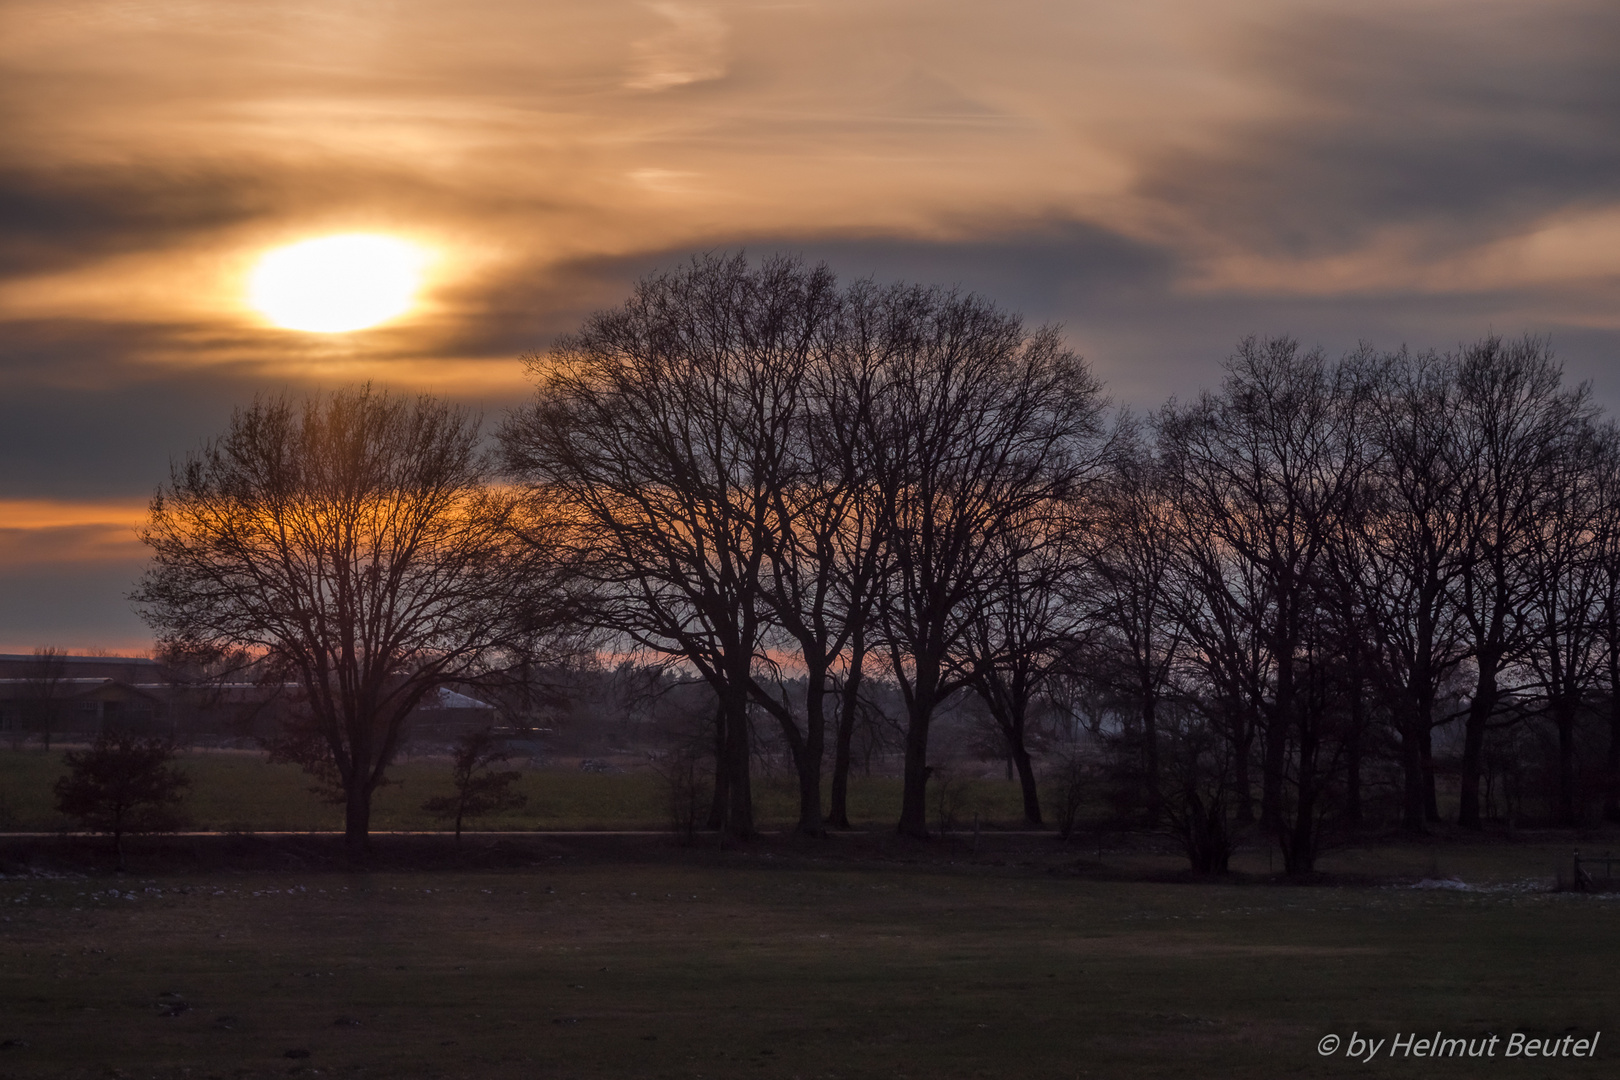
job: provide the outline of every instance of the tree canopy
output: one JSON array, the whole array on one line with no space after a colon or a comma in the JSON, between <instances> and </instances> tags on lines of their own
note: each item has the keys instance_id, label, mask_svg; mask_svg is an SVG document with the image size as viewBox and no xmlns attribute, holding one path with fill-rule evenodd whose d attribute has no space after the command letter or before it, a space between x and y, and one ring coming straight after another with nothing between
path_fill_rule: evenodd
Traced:
<instances>
[{"instance_id":1,"label":"tree canopy","mask_svg":"<svg viewBox=\"0 0 1620 1080\"><path fill-rule=\"evenodd\" d=\"M133 598L165 647L200 652L248 649L265 677L295 686L300 718L282 752L327 776L344 797L348 841L362 847L368 834L371 793L384 781L408 715L436 686L473 679L532 648L555 622L557 573L546 525L532 514L532 505L493 483L494 467L479 447L478 422L466 412L431 397L399 398L366 386L306 399L267 397L234 412L228 431L173 468L170 482L154 496L141 538L152 550L151 564Z\"/></svg>"}]
</instances>

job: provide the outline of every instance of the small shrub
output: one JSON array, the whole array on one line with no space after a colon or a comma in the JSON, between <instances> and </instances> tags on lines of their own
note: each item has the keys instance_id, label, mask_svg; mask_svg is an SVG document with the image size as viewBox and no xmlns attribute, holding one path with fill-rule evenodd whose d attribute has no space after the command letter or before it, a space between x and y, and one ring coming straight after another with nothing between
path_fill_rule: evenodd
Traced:
<instances>
[{"instance_id":1,"label":"small shrub","mask_svg":"<svg viewBox=\"0 0 1620 1080\"><path fill-rule=\"evenodd\" d=\"M428 799L421 808L441 820L453 820L456 839L459 844L464 821L517 809L526 804L528 797L511 789L522 777L518 771L494 771L491 766L510 760L511 752L487 729L468 731L459 740L453 757L453 774L454 794Z\"/></svg>"},{"instance_id":2,"label":"small shrub","mask_svg":"<svg viewBox=\"0 0 1620 1080\"><path fill-rule=\"evenodd\" d=\"M691 745L677 747L662 754L649 756L649 763L662 782L664 791L666 811L672 831L691 844L713 801L713 773L712 760Z\"/></svg>"},{"instance_id":3,"label":"small shrub","mask_svg":"<svg viewBox=\"0 0 1620 1080\"><path fill-rule=\"evenodd\" d=\"M142 739L127 731L103 731L89 750L66 752L63 760L69 771L54 783L57 811L78 820L84 828L112 835L120 871L124 864L123 836L127 835L173 831L186 823L182 802L191 779L173 763L174 747L158 737Z\"/></svg>"}]
</instances>

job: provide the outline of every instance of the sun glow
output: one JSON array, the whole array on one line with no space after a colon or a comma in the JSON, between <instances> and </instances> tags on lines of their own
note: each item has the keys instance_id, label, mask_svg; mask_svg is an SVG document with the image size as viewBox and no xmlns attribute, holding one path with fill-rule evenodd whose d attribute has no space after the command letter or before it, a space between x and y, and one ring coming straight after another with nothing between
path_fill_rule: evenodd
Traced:
<instances>
[{"instance_id":1,"label":"sun glow","mask_svg":"<svg viewBox=\"0 0 1620 1080\"><path fill-rule=\"evenodd\" d=\"M344 234L308 240L270 251L260 259L249 281L250 304L276 325L288 329L318 333L344 333L374 326L405 313L412 306L428 256L424 250L406 241L377 234Z\"/></svg>"}]
</instances>

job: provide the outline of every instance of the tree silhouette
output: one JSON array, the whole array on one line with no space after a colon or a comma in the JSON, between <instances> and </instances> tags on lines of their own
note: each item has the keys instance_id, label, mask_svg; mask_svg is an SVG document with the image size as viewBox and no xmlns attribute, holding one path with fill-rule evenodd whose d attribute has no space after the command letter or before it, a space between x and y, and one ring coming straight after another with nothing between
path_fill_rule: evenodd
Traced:
<instances>
[{"instance_id":1,"label":"tree silhouette","mask_svg":"<svg viewBox=\"0 0 1620 1080\"><path fill-rule=\"evenodd\" d=\"M367 843L372 794L384 782L410 712L436 687L471 680L534 649L558 623L561 570L553 560L548 528L519 497L491 484L493 466L479 450L478 424L469 414L429 397L396 399L366 386L300 402L278 396L235 412L228 432L173 469L170 483L154 497L143 537L154 559L133 598L165 647L203 651L242 648L260 656L269 679L296 684L300 721L279 751L330 780L343 797L347 845L357 851Z\"/></svg>"},{"instance_id":2,"label":"tree silhouette","mask_svg":"<svg viewBox=\"0 0 1620 1080\"><path fill-rule=\"evenodd\" d=\"M494 735L490 728L469 730L459 739L453 756L452 779L454 794L428 799L421 808L441 820L453 821L456 839L459 844L464 820L494 815L521 808L528 800L524 794L511 789L522 777L519 771L494 771L491 766L509 761L511 753Z\"/></svg>"},{"instance_id":3,"label":"tree silhouette","mask_svg":"<svg viewBox=\"0 0 1620 1080\"><path fill-rule=\"evenodd\" d=\"M773 554L784 559L785 503L802 467L794 442L804 418L806 376L837 306L833 278L824 268L807 269L794 259L772 258L755 270L742 255L699 259L681 270L647 278L622 308L599 312L531 367L539 383L535 400L502 429L508 466L532 485L533 495L566 523L580 570L596 589L595 622L629 644L687 663L717 694L714 825L740 838L754 832L749 770L751 707L778 703L756 680L772 622L767 584ZM820 731L802 732L790 710L774 709L802 777L801 828L819 832Z\"/></svg>"},{"instance_id":4,"label":"tree silhouette","mask_svg":"<svg viewBox=\"0 0 1620 1080\"><path fill-rule=\"evenodd\" d=\"M112 835L120 871L124 868L124 835L171 831L184 824L183 796L190 783L189 776L173 765L174 747L159 738L141 738L125 730L104 730L88 750L67 752L63 758L68 770L54 785L58 812L78 819L85 828Z\"/></svg>"}]
</instances>

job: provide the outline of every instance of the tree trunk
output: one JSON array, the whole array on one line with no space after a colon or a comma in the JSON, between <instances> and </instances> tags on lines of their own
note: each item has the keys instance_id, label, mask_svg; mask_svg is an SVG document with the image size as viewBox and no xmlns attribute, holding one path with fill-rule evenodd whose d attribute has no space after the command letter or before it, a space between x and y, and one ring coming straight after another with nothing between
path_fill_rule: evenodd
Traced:
<instances>
[{"instance_id":1,"label":"tree trunk","mask_svg":"<svg viewBox=\"0 0 1620 1080\"><path fill-rule=\"evenodd\" d=\"M840 700L840 710L835 738L835 752L833 774L831 779L827 825L841 829L851 829L847 808L849 774L851 766L852 742L855 713L855 695L847 683Z\"/></svg>"},{"instance_id":2,"label":"tree trunk","mask_svg":"<svg viewBox=\"0 0 1620 1080\"><path fill-rule=\"evenodd\" d=\"M1250 774L1250 756L1252 749L1253 734L1251 729L1234 736L1233 781L1234 819L1241 825L1254 824L1252 785Z\"/></svg>"},{"instance_id":3,"label":"tree trunk","mask_svg":"<svg viewBox=\"0 0 1620 1080\"><path fill-rule=\"evenodd\" d=\"M927 764L929 727L937 703L936 698L939 682L939 661L935 658L916 657L913 689L908 701L908 721L905 743L901 816L897 827L899 834L920 838L928 837L926 788L931 770Z\"/></svg>"},{"instance_id":4,"label":"tree trunk","mask_svg":"<svg viewBox=\"0 0 1620 1080\"><path fill-rule=\"evenodd\" d=\"M801 835L819 838L826 836L821 804L821 767L824 755L825 731L825 676L823 672L811 671L806 698L806 735L795 761L799 781L800 801L798 831Z\"/></svg>"},{"instance_id":5,"label":"tree trunk","mask_svg":"<svg viewBox=\"0 0 1620 1080\"><path fill-rule=\"evenodd\" d=\"M362 854L369 846L369 823L371 808L371 792L361 778L357 777L351 781L346 792L345 809L345 846L351 855Z\"/></svg>"},{"instance_id":6,"label":"tree trunk","mask_svg":"<svg viewBox=\"0 0 1620 1080\"><path fill-rule=\"evenodd\" d=\"M1418 735L1418 729L1423 723L1421 715L1411 716L1401 730L1401 760L1403 771L1402 827L1406 832L1421 833L1425 831L1425 821L1423 791L1423 759L1422 742Z\"/></svg>"},{"instance_id":7,"label":"tree trunk","mask_svg":"<svg viewBox=\"0 0 1620 1080\"><path fill-rule=\"evenodd\" d=\"M1282 826L1281 788L1284 776L1287 731L1280 717L1274 717L1265 726L1263 733L1264 760L1263 765L1261 810L1261 822L1266 828L1280 833Z\"/></svg>"},{"instance_id":8,"label":"tree trunk","mask_svg":"<svg viewBox=\"0 0 1620 1080\"><path fill-rule=\"evenodd\" d=\"M1435 824L1441 820L1438 808L1436 776L1432 744L1433 725L1425 724L1419 732L1422 764L1422 783L1425 819L1428 823Z\"/></svg>"},{"instance_id":9,"label":"tree trunk","mask_svg":"<svg viewBox=\"0 0 1620 1080\"><path fill-rule=\"evenodd\" d=\"M1022 792L1025 821L1027 825L1037 828L1044 827L1039 802L1038 789L1029 753L1020 740L1018 744L1012 747L1012 758L1017 770Z\"/></svg>"},{"instance_id":10,"label":"tree trunk","mask_svg":"<svg viewBox=\"0 0 1620 1080\"><path fill-rule=\"evenodd\" d=\"M926 786L931 771L927 765L928 728L931 717L928 711L922 711L914 706L910 715L906 735L903 777L902 807L897 829L900 834L922 839L928 836L927 819Z\"/></svg>"},{"instance_id":11,"label":"tree trunk","mask_svg":"<svg viewBox=\"0 0 1620 1080\"><path fill-rule=\"evenodd\" d=\"M1361 792L1361 761L1364 718L1363 713L1363 697L1365 684L1362 674L1359 649L1351 648L1350 724L1345 746L1346 762L1346 794L1345 817L1347 822L1353 825L1360 825L1363 819Z\"/></svg>"},{"instance_id":12,"label":"tree trunk","mask_svg":"<svg viewBox=\"0 0 1620 1080\"><path fill-rule=\"evenodd\" d=\"M1362 730L1358 704L1353 703L1351 728L1346 743L1346 795L1345 818L1350 824L1359 825L1363 820L1361 785Z\"/></svg>"},{"instance_id":13,"label":"tree trunk","mask_svg":"<svg viewBox=\"0 0 1620 1080\"><path fill-rule=\"evenodd\" d=\"M850 829L847 807L848 783L851 761L853 730L857 713L859 687L862 680L862 668L864 657L864 635L857 629L852 638L850 670L839 695L839 713L835 741L835 756L830 795L830 803L827 824L835 828Z\"/></svg>"},{"instance_id":14,"label":"tree trunk","mask_svg":"<svg viewBox=\"0 0 1620 1080\"><path fill-rule=\"evenodd\" d=\"M1299 733L1297 787L1293 819L1289 826L1285 852L1285 871L1290 875L1310 874L1313 870L1317 846L1317 827L1316 808L1318 796L1318 729L1320 715L1308 715L1297 726Z\"/></svg>"},{"instance_id":15,"label":"tree trunk","mask_svg":"<svg viewBox=\"0 0 1620 1080\"><path fill-rule=\"evenodd\" d=\"M1038 828L1043 826L1039 803L1038 789L1025 737L1030 683L1020 675L1015 675L1010 685L990 675L977 686L981 698L1001 733L1006 753L1007 779L1012 780L1016 776L1020 783L1026 825Z\"/></svg>"}]
</instances>

